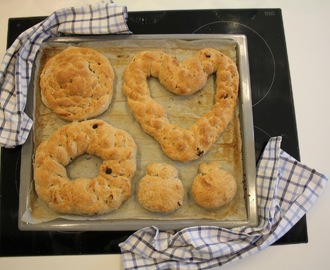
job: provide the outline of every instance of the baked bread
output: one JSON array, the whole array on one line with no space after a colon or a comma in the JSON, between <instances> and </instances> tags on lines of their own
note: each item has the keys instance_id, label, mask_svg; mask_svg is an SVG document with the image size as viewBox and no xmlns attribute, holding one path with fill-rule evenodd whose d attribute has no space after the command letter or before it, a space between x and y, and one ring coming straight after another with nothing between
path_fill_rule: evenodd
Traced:
<instances>
[{"instance_id":1,"label":"baked bread","mask_svg":"<svg viewBox=\"0 0 330 270\"><path fill-rule=\"evenodd\" d=\"M37 148L35 153L34 168L34 173L35 189L39 198L55 211L63 213L87 215L107 213L119 208L122 203L131 195L131 180L136 170L136 151L137 147L132 137L126 132L116 128L101 120L87 120L80 122L73 122L62 127L55 131L47 140L42 142ZM93 178L85 178L69 179L66 169L66 167L72 160L85 153L97 156L103 160L99 170L99 175Z\"/></svg>"},{"instance_id":2,"label":"baked bread","mask_svg":"<svg viewBox=\"0 0 330 270\"><path fill-rule=\"evenodd\" d=\"M46 63L40 75L40 80L41 96L43 103L61 118L69 121L78 120L84 120L98 116L107 109L112 99L113 89L114 72L110 62L106 57L96 50L88 48L74 47L68 47L60 53L49 59Z\"/></svg>"},{"instance_id":3,"label":"baked bread","mask_svg":"<svg viewBox=\"0 0 330 270\"><path fill-rule=\"evenodd\" d=\"M236 193L237 189L237 185L236 181L232 175L228 172L221 168L220 164L217 162L212 162L208 164L206 163L201 164L199 168L199 174L195 177L191 187L191 193L193 198L198 205L203 208L212 210L213 209L217 209L224 205L225 205L232 201Z\"/></svg>"},{"instance_id":4,"label":"baked bread","mask_svg":"<svg viewBox=\"0 0 330 270\"><path fill-rule=\"evenodd\" d=\"M188 161L197 159L202 156L211 149L214 143L232 120L237 101L239 81L239 74L235 63L229 57L214 49L210 48L206 48L197 52L193 57L182 62L161 51L145 51L137 54L127 67L124 76L123 91L127 97L128 105L136 120L142 127L145 132L157 140L161 146L165 154L173 160L184 161ZM160 82L170 91L179 95L187 95L192 94L201 89L206 84L208 76L216 72L216 85L215 102L211 111L206 113L198 119L187 129L179 126L170 122L164 108L151 97L150 90L148 86L147 77L152 76L158 78Z\"/></svg>"},{"instance_id":5,"label":"baked bread","mask_svg":"<svg viewBox=\"0 0 330 270\"><path fill-rule=\"evenodd\" d=\"M175 167L168 164L162 163L152 163L147 166L146 175L141 179L138 185L137 194L137 199L141 206L150 211L158 213L167 214L171 213L178 209L183 203L184 195L184 189L183 185L181 181L178 177L178 172Z\"/></svg>"}]
</instances>

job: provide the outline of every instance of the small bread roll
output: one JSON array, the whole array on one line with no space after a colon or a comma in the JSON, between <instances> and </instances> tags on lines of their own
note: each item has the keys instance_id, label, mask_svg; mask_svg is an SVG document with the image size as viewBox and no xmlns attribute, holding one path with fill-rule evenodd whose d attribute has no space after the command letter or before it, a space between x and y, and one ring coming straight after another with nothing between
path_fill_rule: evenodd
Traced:
<instances>
[{"instance_id":1,"label":"small bread roll","mask_svg":"<svg viewBox=\"0 0 330 270\"><path fill-rule=\"evenodd\" d=\"M164 213L166 214L171 213L178 209L183 203L184 195L184 189L183 185L181 181L178 177L178 171L172 166L168 164L162 163L152 163L147 166L146 174L140 181L138 186L137 195L138 202L146 209L151 212Z\"/></svg>"},{"instance_id":2,"label":"small bread roll","mask_svg":"<svg viewBox=\"0 0 330 270\"><path fill-rule=\"evenodd\" d=\"M191 187L191 193L196 203L201 207L207 209L217 209L227 204L232 201L235 196L237 189L237 184L234 177L228 172L222 168L218 162L212 162L208 164L206 163L201 164L199 168L199 174L195 177Z\"/></svg>"}]
</instances>

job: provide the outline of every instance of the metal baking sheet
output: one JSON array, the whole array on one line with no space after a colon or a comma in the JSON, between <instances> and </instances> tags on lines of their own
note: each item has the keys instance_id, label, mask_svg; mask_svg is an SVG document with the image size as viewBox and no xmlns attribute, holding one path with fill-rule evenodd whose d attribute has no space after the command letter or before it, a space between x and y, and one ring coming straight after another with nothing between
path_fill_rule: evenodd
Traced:
<instances>
[{"instance_id":1,"label":"metal baking sheet","mask_svg":"<svg viewBox=\"0 0 330 270\"><path fill-rule=\"evenodd\" d=\"M150 218L146 219L82 219L76 218L67 219L59 218L45 222L35 223L26 222L22 217L29 211L30 205L30 194L33 187L33 165L34 141L33 133L31 132L28 139L22 148L20 188L19 217L19 228L22 230L46 230L81 231L114 230L136 230L148 226L153 225L165 230L172 229L178 229L191 226L202 225L211 225L225 227L250 226L256 226L258 223L257 202L256 185L256 175L252 107L248 57L247 40L244 35L192 35L141 35L105 36L65 37L55 38L48 41L49 44L60 45L88 44L88 42L104 42L113 41L118 43L127 44L140 40L146 42L153 40L159 41L182 40L189 42L200 41L209 40L235 43L236 53L236 60L240 75L240 85L238 102L241 140L242 144L242 156L245 208L247 217L241 220L221 219L201 219L189 218L179 219L163 218L159 216L154 219ZM26 108L26 112L32 119L34 116L35 100L33 83L31 83L28 95L28 99Z\"/></svg>"}]
</instances>

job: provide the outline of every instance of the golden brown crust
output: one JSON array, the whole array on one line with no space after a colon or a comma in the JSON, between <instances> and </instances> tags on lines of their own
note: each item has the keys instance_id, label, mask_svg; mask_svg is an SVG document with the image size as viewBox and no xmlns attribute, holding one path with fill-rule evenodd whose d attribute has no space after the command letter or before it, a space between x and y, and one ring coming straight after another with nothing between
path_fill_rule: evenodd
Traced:
<instances>
[{"instance_id":1,"label":"golden brown crust","mask_svg":"<svg viewBox=\"0 0 330 270\"><path fill-rule=\"evenodd\" d=\"M198 175L195 177L191 187L191 192L192 196L197 204L202 207L206 209L217 209L233 200L237 190L237 184L233 176L228 172L222 169L218 162L212 162L208 164L204 163L200 165Z\"/></svg>"},{"instance_id":2,"label":"golden brown crust","mask_svg":"<svg viewBox=\"0 0 330 270\"><path fill-rule=\"evenodd\" d=\"M181 62L161 51L147 51L137 54L127 67L124 76L123 91L127 97L129 107L136 119L145 131L159 142L165 154L174 160L185 161L197 159L211 149L216 140L225 129L232 119L236 104L238 93L239 76L236 65L231 59L215 49L207 48L196 53L194 57ZM201 89L205 84L209 75L216 72L216 85L215 102L212 110L206 113L187 129L174 124L170 123L167 117L166 110L151 97L147 79L150 76L156 77L169 91L179 95L187 95L192 94Z\"/></svg>"},{"instance_id":3,"label":"golden brown crust","mask_svg":"<svg viewBox=\"0 0 330 270\"><path fill-rule=\"evenodd\" d=\"M35 188L38 195L41 200L47 203L49 207L57 212L86 215L106 213L119 208L123 201L127 199L131 194L131 181L136 169L136 145L132 137L124 131L116 128L101 120L88 120L81 122L73 122L60 128L51 135L48 140L42 142L35 151L34 172ZM65 166L66 166L74 159L84 153L97 156L103 160L99 170L99 175L93 178L85 178L69 179Z\"/></svg>"},{"instance_id":4,"label":"golden brown crust","mask_svg":"<svg viewBox=\"0 0 330 270\"><path fill-rule=\"evenodd\" d=\"M72 47L68 47L60 53L49 59L42 70L40 77L40 81L41 95L43 103L61 118L69 121L78 120L85 120L99 115L107 109L111 101L113 93L113 88L114 72L110 62L106 57L96 50L88 48Z\"/></svg>"},{"instance_id":5,"label":"golden brown crust","mask_svg":"<svg viewBox=\"0 0 330 270\"><path fill-rule=\"evenodd\" d=\"M166 214L171 213L178 209L183 203L184 195L184 190L183 185L181 181L178 177L178 171L172 166L168 164L162 163L152 163L147 166L146 174L140 181L138 186L137 195L138 200L141 205L146 209L152 212L154 212Z\"/></svg>"}]
</instances>

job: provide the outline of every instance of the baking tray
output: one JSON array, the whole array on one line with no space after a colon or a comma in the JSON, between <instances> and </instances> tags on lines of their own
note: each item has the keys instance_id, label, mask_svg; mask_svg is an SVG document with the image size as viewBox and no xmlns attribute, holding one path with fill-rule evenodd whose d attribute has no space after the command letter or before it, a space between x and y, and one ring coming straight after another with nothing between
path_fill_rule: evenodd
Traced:
<instances>
[{"instance_id":1,"label":"baking tray","mask_svg":"<svg viewBox=\"0 0 330 270\"><path fill-rule=\"evenodd\" d=\"M92 42L102 42L111 40L125 43L138 40L146 41L151 40L182 40L187 41L206 40L218 40L226 42L228 41L236 43L236 59L238 68L240 75L239 97L238 101L242 147L243 176L246 213L246 219L240 220L234 220L226 219L222 220L204 219L189 219L171 220L167 218L162 219L159 215L156 219L128 219L114 220L110 219L102 220L88 220L90 219L78 220L71 219L69 220L60 218L45 222L34 224L22 220L23 215L29 208L29 195L32 187L33 171L32 163L34 148L33 132L31 132L26 142L22 147L21 165L19 213L18 225L20 230L40 230L73 231L135 230L152 225L164 230L175 229L180 229L186 227L201 225L208 225L224 227L254 226L258 225L257 199L256 188L256 173L252 107L250 80L248 59L247 38L243 35L227 35L190 34L186 35L134 35L88 36L67 36L50 39L48 42L54 44L76 44ZM26 108L26 113L33 119L35 102L34 95L34 87L33 80L31 80Z\"/></svg>"}]
</instances>

